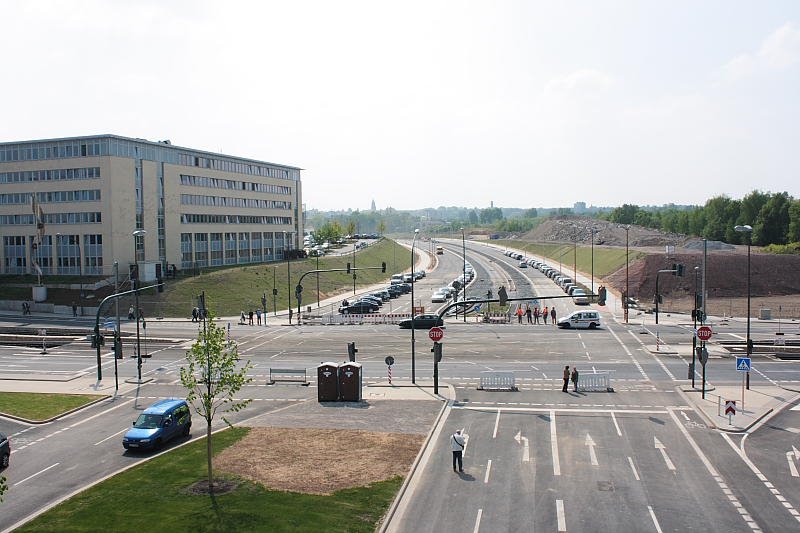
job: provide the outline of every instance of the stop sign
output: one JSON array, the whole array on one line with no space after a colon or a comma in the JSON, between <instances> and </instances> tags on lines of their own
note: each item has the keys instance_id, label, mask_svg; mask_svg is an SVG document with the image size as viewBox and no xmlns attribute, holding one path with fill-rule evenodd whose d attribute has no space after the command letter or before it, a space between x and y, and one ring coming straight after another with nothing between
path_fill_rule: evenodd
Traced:
<instances>
[{"instance_id":1,"label":"stop sign","mask_svg":"<svg viewBox=\"0 0 800 533\"><path fill-rule=\"evenodd\" d=\"M432 327L429 331L429 337L432 341L437 342L442 340L444 335L444 330L439 327Z\"/></svg>"},{"instance_id":2,"label":"stop sign","mask_svg":"<svg viewBox=\"0 0 800 533\"><path fill-rule=\"evenodd\" d=\"M697 330L697 337L702 341L706 341L710 339L712 335L712 329L708 326L700 326Z\"/></svg>"}]
</instances>

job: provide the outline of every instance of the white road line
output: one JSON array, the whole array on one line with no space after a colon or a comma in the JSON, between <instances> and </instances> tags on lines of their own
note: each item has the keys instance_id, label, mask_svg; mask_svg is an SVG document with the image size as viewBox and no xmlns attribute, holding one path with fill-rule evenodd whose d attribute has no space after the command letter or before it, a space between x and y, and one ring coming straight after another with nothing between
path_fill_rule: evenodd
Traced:
<instances>
[{"instance_id":1,"label":"white road line","mask_svg":"<svg viewBox=\"0 0 800 533\"><path fill-rule=\"evenodd\" d=\"M596 444L588 433L587 433L585 441L585 445L589 447L590 462L592 466L599 466L595 449Z\"/></svg>"},{"instance_id":2,"label":"white road line","mask_svg":"<svg viewBox=\"0 0 800 533\"><path fill-rule=\"evenodd\" d=\"M42 470L33 474L14 484L14 486L17 486L43 473L46 471L51 469L59 465L61 463L57 463L45 468Z\"/></svg>"},{"instance_id":3,"label":"white road line","mask_svg":"<svg viewBox=\"0 0 800 533\"><path fill-rule=\"evenodd\" d=\"M750 514L739 501L737 497L729 490L727 485L724 480L716 470L707 457L697 444L683 424L679 421L672 408L667 408L668 413L691 446L719 487L728 498L732 505L735 507L742 518L753 531L758 532L762 531ZM722 436L727 436L723 432Z\"/></svg>"},{"instance_id":4,"label":"white road line","mask_svg":"<svg viewBox=\"0 0 800 533\"><path fill-rule=\"evenodd\" d=\"M629 455L627 458L630 466L632 470L634 477L637 481L640 481L640 478L633 462L632 458Z\"/></svg>"},{"instance_id":5,"label":"white road line","mask_svg":"<svg viewBox=\"0 0 800 533\"><path fill-rule=\"evenodd\" d=\"M549 414L550 422L551 449L553 465L553 472L554 476L559 476L561 475L557 441L556 425L556 419L555 421L556 414L555 410L550 410Z\"/></svg>"},{"instance_id":6,"label":"white road line","mask_svg":"<svg viewBox=\"0 0 800 533\"><path fill-rule=\"evenodd\" d=\"M115 406L105 410L90 417L82 419L79 421L69 426L69 428L73 428L100 416L106 414L111 411L119 408L133 401L133 399L127 400Z\"/></svg>"},{"instance_id":7,"label":"white road line","mask_svg":"<svg viewBox=\"0 0 800 533\"><path fill-rule=\"evenodd\" d=\"M96 446L124 432L128 431L129 427L128 429L127 427L122 430L107 437L93 444L95 446Z\"/></svg>"},{"instance_id":8,"label":"white road line","mask_svg":"<svg viewBox=\"0 0 800 533\"><path fill-rule=\"evenodd\" d=\"M675 377L671 372L660 359L656 355L651 352L652 356L670 378L673 381L678 381ZM638 337L636 335L632 330L628 330L629 334L638 342L641 344L644 349L645 346L644 342Z\"/></svg>"},{"instance_id":9,"label":"white road line","mask_svg":"<svg viewBox=\"0 0 800 533\"><path fill-rule=\"evenodd\" d=\"M640 363L635 359L630 351L627 346L623 344L621 340L614 330L609 327L606 328L618 342L634 364L642 376L645 380L649 380L649 378L642 367Z\"/></svg>"},{"instance_id":10,"label":"white road line","mask_svg":"<svg viewBox=\"0 0 800 533\"><path fill-rule=\"evenodd\" d=\"M798 473L798 469L794 463L795 451L786 452L786 456L788 463L791 477L800 477L800 473ZM792 447L796 450L794 446Z\"/></svg>"},{"instance_id":11,"label":"white road line","mask_svg":"<svg viewBox=\"0 0 800 533\"><path fill-rule=\"evenodd\" d=\"M497 437L498 428L500 417L500 410L498 407L497 412L497 414L492 437L493 439Z\"/></svg>"},{"instance_id":12,"label":"white road line","mask_svg":"<svg viewBox=\"0 0 800 533\"><path fill-rule=\"evenodd\" d=\"M564 507L563 500L556 499L557 524L559 532L567 532L566 525Z\"/></svg>"},{"instance_id":13,"label":"white road line","mask_svg":"<svg viewBox=\"0 0 800 533\"><path fill-rule=\"evenodd\" d=\"M648 511L656 529L657 533L662 533L662 529L660 527L659 523L651 506L648 505Z\"/></svg>"},{"instance_id":14,"label":"white road line","mask_svg":"<svg viewBox=\"0 0 800 533\"><path fill-rule=\"evenodd\" d=\"M487 461L487 465L484 479L484 483L488 483L492 462L491 458Z\"/></svg>"},{"instance_id":15,"label":"white road line","mask_svg":"<svg viewBox=\"0 0 800 533\"><path fill-rule=\"evenodd\" d=\"M666 452L665 446L661 442L658 438L654 436L654 443L655 449L659 450L665 462L668 469L675 472L676 469Z\"/></svg>"},{"instance_id":16,"label":"white road line","mask_svg":"<svg viewBox=\"0 0 800 533\"><path fill-rule=\"evenodd\" d=\"M473 532L474 533L478 533L480 527L480 523L482 515L482 509L478 509L475 525Z\"/></svg>"},{"instance_id":17,"label":"white road line","mask_svg":"<svg viewBox=\"0 0 800 533\"><path fill-rule=\"evenodd\" d=\"M614 412L612 410L611 415L611 417L615 427L617 434L621 437L622 435L621 430L616 419Z\"/></svg>"}]
</instances>

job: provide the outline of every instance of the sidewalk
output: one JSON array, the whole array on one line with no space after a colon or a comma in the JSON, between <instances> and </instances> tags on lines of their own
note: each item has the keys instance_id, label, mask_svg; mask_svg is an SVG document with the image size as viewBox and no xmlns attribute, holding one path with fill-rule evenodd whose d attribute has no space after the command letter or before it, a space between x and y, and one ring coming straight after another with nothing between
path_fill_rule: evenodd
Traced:
<instances>
[{"instance_id":1,"label":"sidewalk","mask_svg":"<svg viewBox=\"0 0 800 533\"><path fill-rule=\"evenodd\" d=\"M742 402L742 385L730 385L711 387L707 386L704 400L699 387L694 389L689 386L682 386L679 390L681 394L703 417L710 427L729 432L743 432L747 431L760 422L764 421L776 415L784 408L800 398L800 392L792 391L776 386L758 386L744 391L744 406ZM736 402L736 414L730 417L730 424L728 416L724 414L726 400L732 400Z\"/></svg>"}]
</instances>

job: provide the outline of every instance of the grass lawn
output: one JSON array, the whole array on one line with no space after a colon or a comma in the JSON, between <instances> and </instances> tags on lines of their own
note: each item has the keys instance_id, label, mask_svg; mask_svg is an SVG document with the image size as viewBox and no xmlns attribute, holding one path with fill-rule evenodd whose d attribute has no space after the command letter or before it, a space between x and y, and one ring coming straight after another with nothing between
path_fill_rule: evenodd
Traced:
<instances>
[{"instance_id":1,"label":"grass lawn","mask_svg":"<svg viewBox=\"0 0 800 533\"><path fill-rule=\"evenodd\" d=\"M102 396L96 395L62 394L15 392L0 392L0 413L16 416L35 421L46 420L68 411L96 400Z\"/></svg>"},{"instance_id":2,"label":"grass lawn","mask_svg":"<svg viewBox=\"0 0 800 533\"><path fill-rule=\"evenodd\" d=\"M592 246L578 245L577 250L573 244L542 244L511 240L500 240L496 243L501 246L506 246L549 258L548 264L553 267L558 268L560 262L562 272L569 274L573 272L574 265L577 264L578 271L587 274L592 273ZM596 279L610 274L625 266L626 260L625 247L607 247L595 245L594 250L594 273ZM629 250L629 255L631 263L646 255L642 252Z\"/></svg>"},{"instance_id":3,"label":"grass lawn","mask_svg":"<svg viewBox=\"0 0 800 533\"><path fill-rule=\"evenodd\" d=\"M122 473L87 490L45 513L16 531L21 532L58 532L112 530L116 532L168 531L172 532L197 531L233 532L237 531L348 532L372 532L402 483L401 477L360 488L341 491L329 496L319 496L269 490L253 483L243 482L232 492L215 497L215 504L208 495L189 494L187 488L206 476L205 440L201 439ZM214 435L214 450L219 451L233 444L247 434L248 428L233 428Z\"/></svg>"}]
</instances>

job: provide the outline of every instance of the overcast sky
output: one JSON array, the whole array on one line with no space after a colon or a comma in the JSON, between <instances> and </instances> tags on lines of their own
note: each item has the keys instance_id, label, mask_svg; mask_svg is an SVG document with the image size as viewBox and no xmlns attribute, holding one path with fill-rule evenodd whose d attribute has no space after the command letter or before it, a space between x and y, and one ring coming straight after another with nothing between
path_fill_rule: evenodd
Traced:
<instances>
[{"instance_id":1,"label":"overcast sky","mask_svg":"<svg viewBox=\"0 0 800 533\"><path fill-rule=\"evenodd\" d=\"M800 3L796 1L420 1L224 1L0 0L2 63L0 67L0 141L8 141L112 133L301 167L305 205L317 209L368 209L373 198L380 210L447 206L556 207L583 201L590 205L700 204L719 193L738 198L754 189L800 195Z\"/></svg>"}]
</instances>

